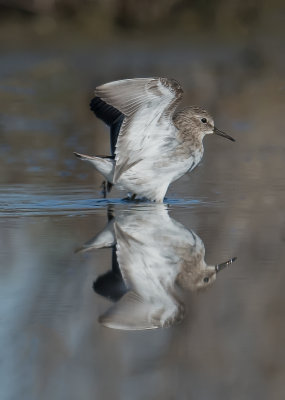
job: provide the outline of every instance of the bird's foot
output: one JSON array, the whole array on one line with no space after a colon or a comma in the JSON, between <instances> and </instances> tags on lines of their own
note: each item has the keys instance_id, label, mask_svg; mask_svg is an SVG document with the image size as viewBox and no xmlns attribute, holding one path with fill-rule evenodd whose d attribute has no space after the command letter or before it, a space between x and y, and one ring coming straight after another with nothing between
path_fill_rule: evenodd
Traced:
<instances>
[{"instance_id":1,"label":"bird's foot","mask_svg":"<svg viewBox=\"0 0 285 400\"><path fill-rule=\"evenodd\" d=\"M121 199L124 201L134 201L136 198L136 194L131 194L133 195L128 194L125 198Z\"/></svg>"}]
</instances>

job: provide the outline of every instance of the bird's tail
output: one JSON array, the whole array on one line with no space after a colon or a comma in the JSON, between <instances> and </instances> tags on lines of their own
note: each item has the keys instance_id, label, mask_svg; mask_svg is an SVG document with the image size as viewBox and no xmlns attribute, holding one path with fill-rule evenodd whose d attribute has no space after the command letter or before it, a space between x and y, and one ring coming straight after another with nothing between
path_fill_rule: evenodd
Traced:
<instances>
[{"instance_id":1,"label":"bird's tail","mask_svg":"<svg viewBox=\"0 0 285 400\"><path fill-rule=\"evenodd\" d=\"M114 220L111 220L103 230L94 237L85 243L79 248L75 250L75 253L87 252L88 251L96 249L106 248L114 246L116 242L114 230Z\"/></svg>"},{"instance_id":2,"label":"bird's tail","mask_svg":"<svg viewBox=\"0 0 285 400\"><path fill-rule=\"evenodd\" d=\"M94 156L90 156L74 152L74 155L80 159L84 161L86 161L90 163L94 166L96 170L102 174L108 182L113 183L113 179L115 163L114 157L110 157L108 156L104 157Z\"/></svg>"}]
</instances>

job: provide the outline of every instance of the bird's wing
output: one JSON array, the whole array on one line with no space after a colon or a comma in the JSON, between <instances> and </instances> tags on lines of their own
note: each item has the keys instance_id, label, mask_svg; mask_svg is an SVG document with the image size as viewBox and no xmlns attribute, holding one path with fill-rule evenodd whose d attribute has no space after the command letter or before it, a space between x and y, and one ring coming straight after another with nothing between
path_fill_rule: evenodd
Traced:
<instances>
[{"instance_id":1,"label":"bird's wing","mask_svg":"<svg viewBox=\"0 0 285 400\"><path fill-rule=\"evenodd\" d=\"M90 101L90 109L93 111L97 118L101 119L102 121L110 127L110 136L111 152L114 157L115 154L115 149L119 133L122 123L124 119L124 115L118 110L105 102L101 99L96 96Z\"/></svg>"},{"instance_id":2,"label":"bird's wing","mask_svg":"<svg viewBox=\"0 0 285 400\"><path fill-rule=\"evenodd\" d=\"M105 102L121 112L125 117L121 126L116 146L116 167L114 177L115 183L123 172L140 161L148 159L152 160L156 158L163 145L176 136L176 128L173 123L172 118L174 112L182 97L183 91L179 83L172 79L160 78L140 78L136 79L129 79L108 83L98 87L95 91L95 95Z\"/></svg>"},{"instance_id":3,"label":"bird's wing","mask_svg":"<svg viewBox=\"0 0 285 400\"><path fill-rule=\"evenodd\" d=\"M129 291L115 304L99 317L99 322L103 325L114 329L127 330L138 330L153 329L171 325L180 320L180 308L178 303L173 302L172 307L165 308L165 304L147 301L142 297L133 291ZM165 324L165 318L164 314L167 314L167 319L172 321Z\"/></svg>"}]
</instances>

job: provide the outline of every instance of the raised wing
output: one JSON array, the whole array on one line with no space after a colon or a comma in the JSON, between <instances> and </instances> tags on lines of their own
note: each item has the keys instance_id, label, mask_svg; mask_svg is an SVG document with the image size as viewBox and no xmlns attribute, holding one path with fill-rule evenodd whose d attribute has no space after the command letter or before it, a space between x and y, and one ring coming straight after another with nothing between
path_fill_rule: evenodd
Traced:
<instances>
[{"instance_id":1,"label":"raised wing","mask_svg":"<svg viewBox=\"0 0 285 400\"><path fill-rule=\"evenodd\" d=\"M98 87L95 91L96 96L122 113L125 117L121 126L116 146L116 167L114 177L115 182L119 179L120 175L129 168L142 160L152 160L156 158L158 153L166 142L174 138L177 132L172 120L173 114L182 97L183 91L178 82L172 79L160 78L140 78L136 79L128 79L109 83Z\"/></svg>"},{"instance_id":2,"label":"raised wing","mask_svg":"<svg viewBox=\"0 0 285 400\"><path fill-rule=\"evenodd\" d=\"M108 104L103 101L99 97L95 96L90 103L90 109L93 111L97 118L101 119L102 121L110 127L110 136L111 152L114 157L115 154L115 149L119 133L122 123L124 119L124 115L120 111Z\"/></svg>"}]
</instances>

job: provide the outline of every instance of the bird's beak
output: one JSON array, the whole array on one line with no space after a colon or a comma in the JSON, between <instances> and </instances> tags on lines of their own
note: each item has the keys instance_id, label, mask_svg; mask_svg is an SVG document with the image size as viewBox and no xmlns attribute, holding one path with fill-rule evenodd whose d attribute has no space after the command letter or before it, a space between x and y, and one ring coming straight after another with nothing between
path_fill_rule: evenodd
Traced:
<instances>
[{"instance_id":1,"label":"bird's beak","mask_svg":"<svg viewBox=\"0 0 285 400\"><path fill-rule=\"evenodd\" d=\"M238 257L234 257L223 263L215 265L215 270L217 273L224 269L233 263L237 258Z\"/></svg>"},{"instance_id":2,"label":"bird's beak","mask_svg":"<svg viewBox=\"0 0 285 400\"><path fill-rule=\"evenodd\" d=\"M214 126L214 130L213 132L217 135L221 136L228 139L232 141L234 141L236 140L222 131L218 129L215 127Z\"/></svg>"}]
</instances>

